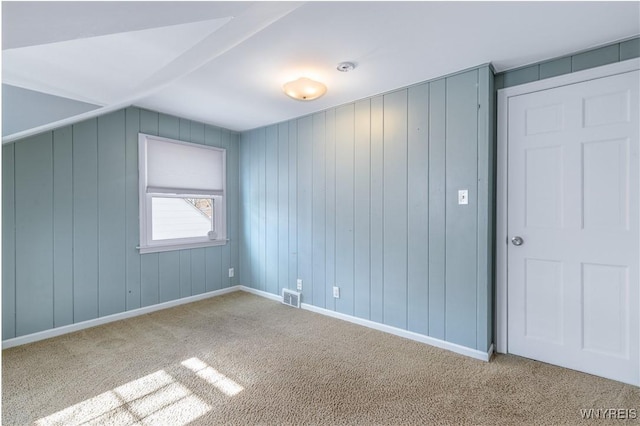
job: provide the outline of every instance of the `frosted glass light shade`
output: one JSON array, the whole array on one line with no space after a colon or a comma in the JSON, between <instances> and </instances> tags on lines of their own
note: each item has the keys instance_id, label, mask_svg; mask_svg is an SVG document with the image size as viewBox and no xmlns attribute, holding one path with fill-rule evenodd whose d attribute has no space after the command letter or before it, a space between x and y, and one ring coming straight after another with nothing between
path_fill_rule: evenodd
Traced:
<instances>
[{"instance_id":1,"label":"frosted glass light shade","mask_svg":"<svg viewBox=\"0 0 640 426\"><path fill-rule=\"evenodd\" d=\"M307 78L303 77L296 80L285 83L283 87L284 92L290 97L297 100L306 101L313 100L318 98L325 94L327 89L325 85L321 83Z\"/></svg>"}]
</instances>

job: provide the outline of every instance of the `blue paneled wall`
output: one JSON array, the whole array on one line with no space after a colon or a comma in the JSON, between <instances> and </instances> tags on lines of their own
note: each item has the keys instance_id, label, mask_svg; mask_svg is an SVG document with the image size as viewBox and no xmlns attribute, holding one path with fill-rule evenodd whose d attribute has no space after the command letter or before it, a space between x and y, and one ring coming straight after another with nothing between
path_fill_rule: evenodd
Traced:
<instances>
[{"instance_id":1,"label":"blue paneled wall","mask_svg":"<svg viewBox=\"0 0 640 426\"><path fill-rule=\"evenodd\" d=\"M276 294L283 288L296 289L296 279L303 279L303 302L331 310L405 329L486 352L491 342L493 237L493 72L486 66L242 134L240 140L240 283ZM469 205L457 205L459 189L469 190ZM332 298L332 286L340 286L340 298Z\"/></svg>"},{"instance_id":2,"label":"blue paneled wall","mask_svg":"<svg viewBox=\"0 0 640 426\"><path fill-rule=\"evenodd\" d=\"M228 278L228 267L238 267L238 210L238 135L220 128L132 107L15 142L3 146L2 171L3 199L2 340L236 285L238 278ZM229 243L223 246L140 255L136 248L139 244L137 132L141 132L226 148L227 152L228 227Z\"/></svg>"},{"instance_id":3,"label":"blue paneled wall","mask_svg":"<svg viewBox=\"0 0 640 426\"><path fill-rule=\"evenodd\" d=\"M2 171L2 339L7 339L239 284L278 294L283 287L295 289L296 278L304 279L303 302L484 351L492 344L494 125L494 78L490 67L485 66L239 135L208 125L132 107L3 146ZM139 255L137 144L138 131L227 148L228 222L230 242L227 246ZM632 39L496 75L495 85L498 89L640 56L640 39ZM469 190L469 205L457 205L457 190ZM239 267L239 278L227 278L228 267ZM332 286L340 286L341 298L333 299Z\"/></svg>"}]
</instances>

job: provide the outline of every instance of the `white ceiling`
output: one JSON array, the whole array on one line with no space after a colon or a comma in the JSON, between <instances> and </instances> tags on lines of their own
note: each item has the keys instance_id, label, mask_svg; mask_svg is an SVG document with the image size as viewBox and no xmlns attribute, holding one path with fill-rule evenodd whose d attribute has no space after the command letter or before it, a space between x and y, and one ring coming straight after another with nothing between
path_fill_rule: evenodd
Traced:
<instances>
[{"instance_id":1,"label":"white ceiling","mask_svg":"<svg viewBox=\"0 0 640 426\"><path fill-rule=\"evenodd\" d=\"M5 84L100 106L77 119L131 105L135 105L240 131L274 123L490 62L498 72L617 41L640 34L640 2L334 2L2 2L3 41L2 80ZM287 98L280 89L283 83L301 76L316 78L328 86L327 95L315 101L305 103ZM4 136L4 142L64 122L57 116L47 123ZM357 63L356 70L343 74L334 68L342 60ZM11 108L11 99L3 98L3 108Z\"/></svg>"}]
</instances>

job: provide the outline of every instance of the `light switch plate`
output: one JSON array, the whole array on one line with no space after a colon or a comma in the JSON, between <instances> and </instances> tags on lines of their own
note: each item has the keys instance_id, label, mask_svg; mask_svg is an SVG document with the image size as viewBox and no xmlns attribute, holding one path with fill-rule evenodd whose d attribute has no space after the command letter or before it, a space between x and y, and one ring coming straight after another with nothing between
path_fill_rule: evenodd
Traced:
<instances>
[{"instance_id":1,"label":"light switch plate","mask_svg":"<svg viewBox=\"0 0 640 426\"><path fill-rule=\"evenodd\" d=\"M468 203L468 190L464 189L466 190L459 190L458 193L458 204L461 205L467 205Z\"/></svg>"}]
</instances>

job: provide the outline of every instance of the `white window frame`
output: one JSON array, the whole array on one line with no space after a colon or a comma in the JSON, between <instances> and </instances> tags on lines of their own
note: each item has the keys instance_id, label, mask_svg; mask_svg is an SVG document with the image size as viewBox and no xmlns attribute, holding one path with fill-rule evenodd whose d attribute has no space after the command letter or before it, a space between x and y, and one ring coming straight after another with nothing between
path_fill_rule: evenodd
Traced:
<instances>
[{"instance_id":1,"label":"white window frame","mask_svg":"<svg viewBox=\"0 0 640 426\"><path fill-rule=\"evenodd\" d=\"M139 133L138 143L139 177L139 211L140 233L140 244L138 248L141 254L195 248L225 245L227 241L226 210L226 149L212 146L198 144L141 133ZM222 194L218 191L206 192L200 190L192 192L175 192L164 190L160 191L148 190L147 177L147 145L150 140L179 144L205 150L215 150L222 153ZM173 198L214 198L214 229L217 235L214 240L207 237L198 237L156 240L152 239L152 197Z\"/></svg>"}]
</instances>

